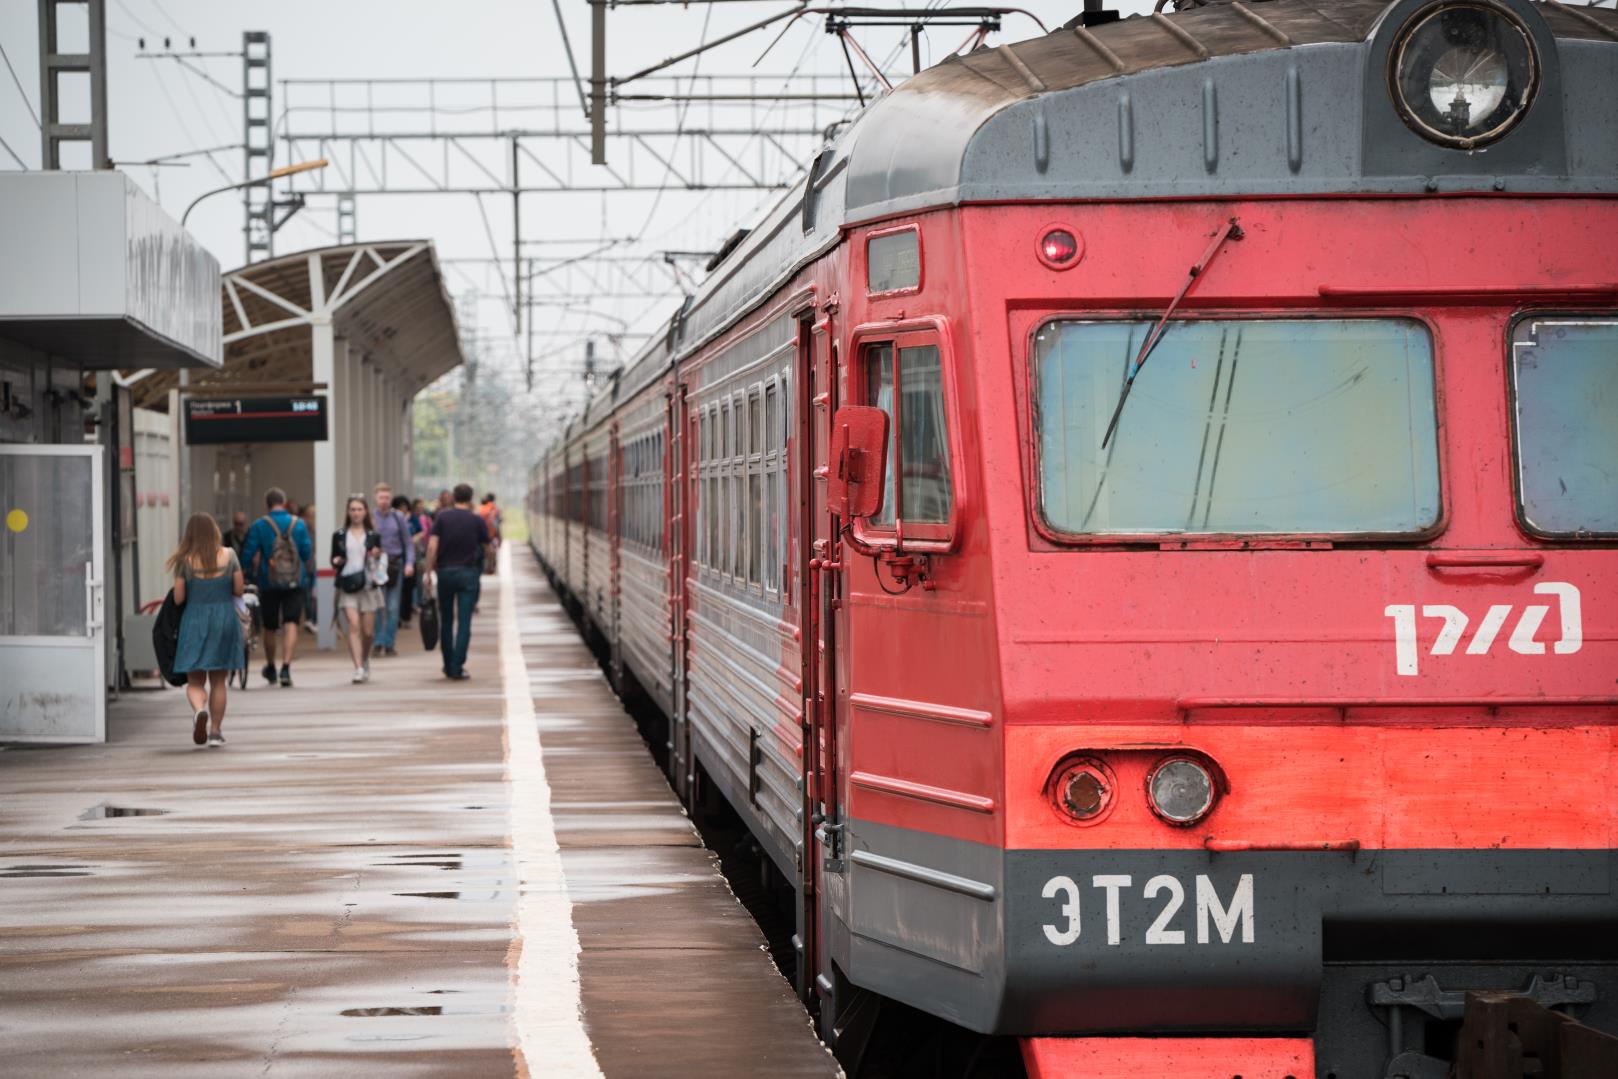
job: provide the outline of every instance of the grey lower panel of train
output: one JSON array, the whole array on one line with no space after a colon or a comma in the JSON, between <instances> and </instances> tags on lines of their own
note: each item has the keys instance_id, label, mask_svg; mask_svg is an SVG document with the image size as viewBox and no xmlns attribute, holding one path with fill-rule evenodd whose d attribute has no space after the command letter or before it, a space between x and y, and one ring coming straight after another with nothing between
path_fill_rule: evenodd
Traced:
<instances>
[{"instance_id":1,"label":"grey lower panel of train","mask_svg":"<svg viewBox=\"0 0 1618 1079\"><path fill-rule=\"evenodd\" d=\"M848 826L846 905L833 937L834 953L846 976L860 986L915 1004L975 1030L1015 1035L1192 1032L1314 1033L1320 1058L1343 1075L1372 1074L1387 1046L1386 1012L1367 1003L1372 985L1432 976L1441 989L1526 989L1537 974L1545 984L1569 976L1582 985L1579 1018L1599 1028L1618 1031L1618 854L1609 850L1431 850L1222 853L1138 850L1003 851L989 846L853 819Z\"/></svg>"}]
</instances>

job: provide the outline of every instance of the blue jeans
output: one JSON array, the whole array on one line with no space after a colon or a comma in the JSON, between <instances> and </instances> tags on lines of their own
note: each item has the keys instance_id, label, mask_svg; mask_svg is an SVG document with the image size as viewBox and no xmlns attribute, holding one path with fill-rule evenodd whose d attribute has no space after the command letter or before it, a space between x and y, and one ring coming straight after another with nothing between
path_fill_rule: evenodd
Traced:
<instances>
[{"instance_id":1,"label":"blue jeans","mask_svg":"<svg viewBox=\"0 0 1618 1079\"><path fill-rule=\"evenodd\" d=\"M446 674L455 675L463 670L468 648L473 611L478 601L481 587L479 571L473 567L447 567L437 570L437 586L440 626L440 643L443 659L443 669Z\"/></svg>"},{"instance_id":2,"label":"blue jeans","mask_svg":"<svg viewBox=\"0 0 1618 1079\"><path fill-rule=\"evenodd\" d=\"M374 642L377 647L383 648L394 647L399 624L402 589L410 583L401 575L399 579L392 587L384 587L385 609L377 615Z\"/></svg>"}]
</instances>

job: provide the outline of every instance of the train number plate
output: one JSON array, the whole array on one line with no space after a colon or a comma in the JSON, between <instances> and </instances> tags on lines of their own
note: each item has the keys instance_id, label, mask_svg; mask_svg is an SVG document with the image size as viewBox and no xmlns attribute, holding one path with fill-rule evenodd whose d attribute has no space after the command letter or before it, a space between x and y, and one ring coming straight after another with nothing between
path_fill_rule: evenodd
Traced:
<instances>
[{"instance_id":1,"label":"train number plate","mask_svg":"<svg viewBox=\"0 0 1618 1079\"><path fill-rule=\"evenodd\" d=\"M1051 902L1042 930L1046 939L1058 948L1073 945L1083 939L1117 947L1126 943L1126 925L1135 926L1146 919L1125 909L1144 903L1149 920L1138 942L1148 945L1174 945L1224 943L1253 944L1255 931L1255 888L1252 874L1241 874L1234 884L1222 886L1205 874L1188 881L1165 873L1141 880L1127 874L1100 874L1086 877L1054 876L1046 881L1040 895Z\"/></svg>"}]
</instances>

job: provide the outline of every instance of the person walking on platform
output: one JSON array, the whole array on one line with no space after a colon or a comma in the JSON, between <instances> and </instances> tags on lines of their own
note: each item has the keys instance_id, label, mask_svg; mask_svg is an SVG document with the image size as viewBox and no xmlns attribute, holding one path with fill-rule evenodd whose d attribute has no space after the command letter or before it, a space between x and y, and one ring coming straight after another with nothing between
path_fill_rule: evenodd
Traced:
<instances>
[{"instance_id":1,"label":"person walking on platform","mask_svg":"<svg viewBox=\"0 0 1618 1079\"><path fill-rule=\"evenodd\" d=\"M248 521L245 511L237 510L232 513L230 530L223 535L223 544L236 553L239 559L245 542L248 529Z\"/></svg>"},{"instance_id":2,"label":"person walking on platform","mask_svg":"<svg viewBox=\"0 0 1618 1079\"><path fill-rule=\"evenodd\" d=\"M280 648L279 685L292 687L291 669L304 610L304 568L313 558L312 540L303 522L288 511L286 494L280 488L272 487L265 495L266 513L249 530L241 557L242 566L252 577L259 590L266 659L263 675L272 684L277 681L276 659Z\"/></svg>"},{"instance_id":3,"label":"person walking on platform","mask_svg":"<svg viewBox=\"0 0 1618 1079\"><path fill-rule=\"evenodd\" d=\"M387 580L383 589L384 609L379 613L375 637L376 651L382 655L396 655L395 642L400 619L402 592L414 575L414 546L411 540L408 520L405 514L395 509L391 484L383 482L375 486L373 516L375 530L381 539L381 549L387 556Z\"/></svg>"},{"instance_id":4,"label":"person walking on platform","mask_svg":"<svg viewBox=\"0 0 1618 1079\"><path fill-rule=\"evenodd\" d=\"M417 535L420 526L412 514L411 500L403 494L393 496L392 509L404 518L412 563L420 563L423 554ZM416 579L419 575L412 571L399 585L399 610L398 627L407 628L411 625L413 611L416 605Z\"/></svg>"},{"instance_id":5,"label":"person walking on platform","mask_svg":"<svg viewBox=\"0 0 1618 1079\"><path fill-rule=\"evenodd\" d=\"M501 526L503 522L503 517L497 503L495 492L487 492L477 510L479 516L483 518L489 531L492 545L497 548L501 541Z\"/></svg>"},{"instance_id":6,"label":"person walking on platform","mask_svg":"<svg viewBox=\"0 0 1618 1079\"><path fill-rule=\"evenodd\" d=\"M410 522L416 561L420 566L425 567L427 546L434 516L423 499L416 498L410 508ZM413 604L418 610L429 593L426 590L426 574L424 570L415 576L413 594Z\"/></svg>"},{"instance_id":7,"label":"person walking on platform","mask_svg":"<svg viewBox=\"0 0 1618 1079\"><path fill-rule=\"evenodd\" d=\"M343 618L348 648L355 667L351 681L356 684L368 681L371 652L377 615L384 605L382 590L377 581L377 570L383 558L382 543L363 495L350 495L345 508L346 526L332 535L330 561L336 575L336 608Z\"/></svg>"},{"instance_id":8,"label":"person walking on platform","mask_svg":"<svg viewBox=\"0 0 1618 1079\"><path fill-rule=\"evenodd\" d=\"M426 574L436 577L441 627L440 645L445 676L453 680L463 680L469 677L464 668L468 648L473 610L480 594L480 567L486 559L492 559L489 531L482 518L471 509L474 488L464 483L456 486L453 493L454 504L436 515L429 537L426 560Z\"/></svg>"},{"instance_id":9,"label":"person walking on platform","mask_svg":"<svg viewBox=\"0 0 1618 1079\"><path fill-rule=\"evenodd\" d=\"M223 544L219 528L211 515L197 512L189 518L180 545L167 561L175 602L183 607L174 660L174 671L187 675L186 696L193 713L192 740L197 745L219 746L225 742L222 730L230 674L241 666L243 651L242 629L234 602L244 591L243 573L236 552Z\"/></svg>"},{"instance_id":10,"label":"person walking on platform","mask_svg":"<svg viewBox=\"0 0 1618 1079\"><path fill-rule=\"evenodd\" d=\"M315 634L319 623L317 597L317 572L315 559L311 558L305 565L303 586L305 607L303 622L304 631ZM310 503L302 506L298 515L312 541L312 537L317 534L314 505Z\"/></svg>"}]
</instances>

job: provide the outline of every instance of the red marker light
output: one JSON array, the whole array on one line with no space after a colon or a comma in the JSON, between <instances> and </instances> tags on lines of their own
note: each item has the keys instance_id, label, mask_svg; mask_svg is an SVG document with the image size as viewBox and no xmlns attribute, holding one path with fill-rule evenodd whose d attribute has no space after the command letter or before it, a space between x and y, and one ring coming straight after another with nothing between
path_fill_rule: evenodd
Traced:
<instances>
[{"instance_id":1,"label":"red marker light","mask_svg":"<svg viewBox=\"0 0 1618 1079\"><path fill-rule=\"evenodd\" d=\"M1048 793L1055 808L1075 823L1084 824L1096 823L1108 815L1113 805L1116 783L1110 770L1102 761L1092 758L1079 758L1065 763L1048 784Z\"/></svg>"},{"instance_id":2,"label":"red marker light","mask_svg":"<svg viewBox=\"0 0 1618 1079\"><path fill-rule=\"evenodd\" d=\"M1046 232L1040 241L1038 250L1041 260L1053 269L1066 269L1076 263L1081 252L1079 240L1073 232L1063 228L1052 228Z\"/></svg>"}]
</instances>

